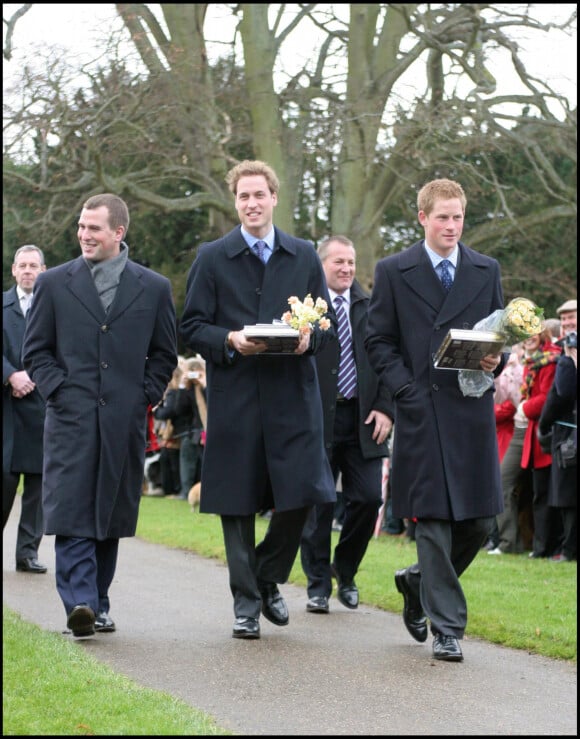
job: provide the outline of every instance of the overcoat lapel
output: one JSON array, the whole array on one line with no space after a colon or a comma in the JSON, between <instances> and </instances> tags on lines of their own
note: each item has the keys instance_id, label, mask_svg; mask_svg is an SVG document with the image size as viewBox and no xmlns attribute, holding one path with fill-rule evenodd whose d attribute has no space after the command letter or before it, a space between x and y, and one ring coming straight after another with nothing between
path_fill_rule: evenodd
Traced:
<instances>
[{"instance_id":1,"label":"overcoat lapel","mask_svg":"<svg viewBox=\"0 0 580 739\"><path fill-rule=\"evenodd\" d=\"M112 304L107 315L107 319L110 323L123 314L142 292L144 288L141 280L141 276L134 270L131 262L127 262L126 266L121 275L121 280Z\"/></svg>"},{"instance_id":2,"label":"overcoat lapel","mask_svg":"<svg viewBox=\"0 0 580 739\"><path fill-rule=\"evenodd\" d=\"M121 315L144 290L140 277L133 269L132 262L128 262L122 273L118 290L107 314L104 309L99 297L90 271L83 258L80 257L72 263L69 274L70 276L67 285L70 290L86 309L94 316L95 320L101 323L105 320L111 322Z\"/></svg>"},{"instance_id":3,"label":"overcoat lapel","mask_svg":"<svg viewBox=\"0 0 580 739\"><path fill-rule=\"evenodd\" d=\"M468 253L461 243L459 244L460 256L457 274L450 292L446 294L424 248L423 242L418 242L401 254L400 266L402 278L416 294L421 299L437 312L438 321L442 324L452 321L454 317L463 312L485 286L488 279L488 266L483 260L479 260Z\"/></svg>"},{"instance_id":4,"label":"overcoat lapel","mask_svg":"<svg viewBox=\"0 0 580 739\"><path fill-rule=\"evenodd\" d=\"M105 319L105 312L99 297L89 268L85 262L83 257L79 257L71 263L69 271L68 279L66 283L67 288L72 292L79 301L100 324Z\"/></svg>"}]
</instances>

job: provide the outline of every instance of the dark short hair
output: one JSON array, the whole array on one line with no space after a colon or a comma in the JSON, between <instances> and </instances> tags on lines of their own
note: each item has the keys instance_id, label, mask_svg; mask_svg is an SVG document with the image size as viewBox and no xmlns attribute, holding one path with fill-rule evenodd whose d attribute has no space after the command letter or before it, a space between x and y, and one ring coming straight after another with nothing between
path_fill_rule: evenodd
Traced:
<instances>
[{"instance_id":1,"label":"dark short hair","mask_svg":"<svg viewBox=\"0 0 580 739\"><path fill-rule=\"evenodd\" d=\"M130 219L127 204L119 196L109 193L104 193L89 197L83 205L83 209L94 210L103 206L107 208L109 215L108 223L111 229L115 230L120 226L124 227L126 235L129 225Z\"/></svg>"}]
</instances>

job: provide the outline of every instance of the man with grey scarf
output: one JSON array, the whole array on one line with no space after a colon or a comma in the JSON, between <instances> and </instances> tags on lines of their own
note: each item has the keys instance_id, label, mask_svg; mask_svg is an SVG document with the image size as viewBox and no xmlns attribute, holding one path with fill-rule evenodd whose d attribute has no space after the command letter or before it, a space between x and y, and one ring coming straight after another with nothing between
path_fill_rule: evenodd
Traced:
<instances>
[{"instance_id":1,"label":"man with grey scarf","mask_svg":"<svg viewBox=\"0 0 580 739\"><path fill-rule=\"evenodd\" d=\"M130 259L128 245L123 241L129 225L129 211L123 199L109 193L90 197L82 206L77 233L82 256L42 273L36 283L23 344L23 364L46 403L44 438L43 498L45 534L55 535L56 585L67 615L67 626L77 638L117 629L109 613L109 591L116 569L119 539L135 535L143 479L148 407L159 404L177 362L175 310L169 280Z\"/></svg>"}]
</instances>

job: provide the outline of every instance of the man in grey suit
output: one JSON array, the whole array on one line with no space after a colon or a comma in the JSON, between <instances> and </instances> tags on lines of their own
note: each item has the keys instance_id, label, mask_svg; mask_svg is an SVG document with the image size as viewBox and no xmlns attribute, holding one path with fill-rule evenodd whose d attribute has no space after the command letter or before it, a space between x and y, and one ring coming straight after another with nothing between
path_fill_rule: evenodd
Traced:
<instances>
[{"instance_id":1,"label":"man in grey suit","mask_svg":"<svg viewBox=\"0 0 580 739\"><path fill-rule=\"evenodd\" d=\"M404 597L403 619L407 628L415 640L426 641L428 616L433 634L433 657L440 660L460 661L464 658L460 647L467 621L467 604L458 578L475 558L503 504L495 424L493 386L479 398L464 396L459 388L457 371L434 368L433 357L450 328L470 329L480 320L504 306L498 262L469 248L460 242L467 198L458 182L439 178L426 184L417 194L418 216L426 237L405 250L377 262L369 312L366 345L371 363L392 394L395 406L395 435L391 481L394 516L417 519L415 534L419 563L395 573L395 585ZM500 354L483 357L480 369L499 375L506 358Z\"/></svg>"},{"instance_id":2,"label":"man in grey suit","mask_svg":"<svg viewBox=\"0 0 580 739\"><path fill-rule=\"evenodd\" d=\"M24 245L16 251L12 267L12 273L16 284L3 294L3 529L6 524L13 506L19 483L22 477L23 489L16 545L16 571L38 574L46 573L47 568L38 561L38 550L43 534L42 499L43 432L45 412L45 404L34 383L22 365L21 354L26 318L37 276L46 269L43 251L34 245Z\"/></svg>"},{"instance_id":3,"label":"man in grey suit","mask_svg":"<svg viewBox=\"0 0 580 739\"><path fill-rule=\"evenodd\" d=\"M244 325L273 322L289 310L288 297L323 299L328 303L328 292L320 260L312 244L273 227L273 210L277 203L279 184L275 171L262 161L243 161L230 171L227 178L241 224L221 238L201 245L188 275L185 307L179 330L185 343L207 360L207 432L202 473L201 511L221 516L235 617L232 637L252 640L260 637L259 614L281 627L289 623L288 609L277 585L287 581L299 547L301 533L311 505L336 501L335 489L323 442L322 410L314 355L329 341L335 341L333 326L323 331L319 325L301 334L294 352L280 355L266 354L267 344L245 338ZM264 539L255 546L255 514L266 509L274 509ZM325 319L336 321L332 310Z\"/></svg>"},{"instance_id":4,"label":"man in grey suit","mask_svg":"<svg viewBox=\"0 0 580 739\"><path fill-rule=\"evenodd\" d=\"M91 636L96 631L114 631L116 627L109 614L109 589L115 573L120 537L134 536L142 490L147 433L147 408L160 402L177 361L175 312L169 280L129 259L128 245L123 241L129 225L129 212L124 201L112 193L91 196L82 206L77 233L82 255L38 276L23 345L23 363L47 404L44 443L43 502L46 534L55 534L56 584L67 615L67 624L75 637Z\"/></svg>"}]
</instances>

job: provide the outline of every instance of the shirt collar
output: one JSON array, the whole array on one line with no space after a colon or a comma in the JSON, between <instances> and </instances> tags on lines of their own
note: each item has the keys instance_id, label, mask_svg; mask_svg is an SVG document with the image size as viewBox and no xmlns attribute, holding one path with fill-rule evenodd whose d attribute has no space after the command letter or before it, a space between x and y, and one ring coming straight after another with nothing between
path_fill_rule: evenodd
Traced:
<instances>
[{"instance_id":1,"label":"shirt collar","mask_svg":"<svg viewBox=\"0 0 580 739\"><path fill-rule=\"evenodd\" d=\"M18 294L19 301L22 301L25 296L30 295L31 298L33 293L28 294L19 287L21 286L16 286L17 296Z\"/></svg>"},{"instance_id":2,"label":"shirt collar","mask_svg":"<svg viewBox=\"0 0 580 739\"><path fill-rule=\"evenodd\" d=\"M447 258L455 269L457 268L459 253L459 249L457 245L453 251L450 255L446 257L442 257L429 247L425 240L424 245L426 252L429 257L434 268L437 268L441 261Z\"/></svg>"},{"instance_id":3,"label":"shirt collar","mask_svg":"<svg viewBox=\"0 0 580 739\"><path fill-rule=\"evenodd\" d=\"M339 295L343 297L347 307L350 307L351 298L350 294L352 290L349 288ZM333 305L335 299L339 294L330 288L328 288L330 298Z\"/></svg>"},{"instance_id":4,"label":"shirt collar","mask_svg":"<svg viewBox=\"0 0 580 739\"><path fill-rule=\"evenodd\" d=\"M264 241L272 253L273 251L274 239L275 235L274 226L271 230L264 238L260 239L252 235L245 230L243 226L241 226L241 233L244 239L250 248L253 248L254 244L259 240Z\"/></svg>"}]
</instances>

